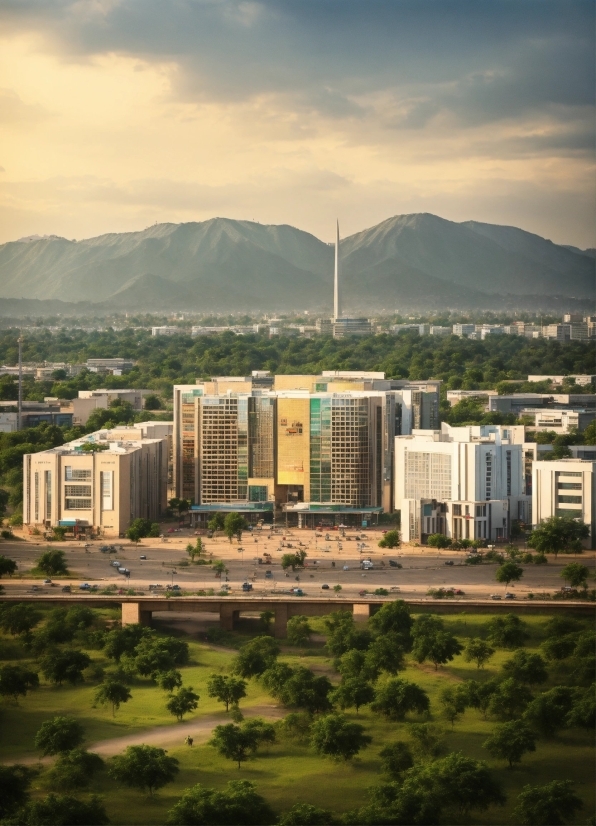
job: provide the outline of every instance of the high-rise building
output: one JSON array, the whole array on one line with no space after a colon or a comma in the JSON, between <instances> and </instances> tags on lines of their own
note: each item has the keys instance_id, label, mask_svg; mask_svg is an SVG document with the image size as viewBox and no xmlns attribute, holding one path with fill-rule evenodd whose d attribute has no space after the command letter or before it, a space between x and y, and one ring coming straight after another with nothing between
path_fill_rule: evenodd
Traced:
<instances>
[{"instance_id":1,"label":"high-rise building","mask_svg":"<svg viewBox=\"0 0 596 826\"><path fill-rule=\"evenodd\" d=\"M590 527L590 537L585 541L584 546L591 549L596 548L596 460L568 458L557 460L545 460L534 463L533 470L532 501L532 520L535 526L553 516L580 519Z\"/></svg>"},{"instance_id":2,"label":"high-rise building","mask_svg":"<svg viewBox=\"0 0 596 826\"><path fill-rule=\"evenodd\" d=\"M331 330L334 338L343 338L351 336L366 336L372 334L372 323L366 318L355 318L343 317L342 312L340 282L340 262L339 247L340 243L339 228L339 224L337 221L336 226L336 235L334 255L334 312L331 321Z\"/></svg>"}]
</instances>

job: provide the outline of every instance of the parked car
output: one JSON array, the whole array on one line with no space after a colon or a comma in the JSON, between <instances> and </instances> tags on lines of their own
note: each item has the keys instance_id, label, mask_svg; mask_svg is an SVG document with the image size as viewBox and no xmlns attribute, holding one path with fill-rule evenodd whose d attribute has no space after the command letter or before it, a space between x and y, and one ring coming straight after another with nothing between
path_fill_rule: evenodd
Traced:
<instances>
[{"instance_id":1,"label":"parked car","mask_svg":"<svg viewBox=\"0 0 596 826\"><path fill-rule=\"evenodd\" d=\"M179 591L181 590L180 586L178 584L174 584L172 585L168 585L166 586L166 590L170 590Z\"/></svg>"},{"instance_id":2,"label":"parked car","mask_svg":"<svg viewBox=\"0 0 596 826\"><path fill-rule=\"evenodd\" d=\"M501 600L501 595L497 594L491 594L491 599L494 600Z\"/></svg>"},{"instance_id":3,"label":"parked car","mask_svg":"<svg viewBox=\"0 0 596 826\"><path fill-rule=\"evenodd\" d=\"M149 591L159 590L163 589L163 585L159 584L150 584L149 587Z\"/></svg>"},{"instance_id":4,"label":"parked car","mask_svg":"<svg viewBox=\"0 0 596 826\"><path fill-rule=\"evenodd\" d=\"M140 555L139 559L142 560L147 560L147 556L145 554L141 554L143 555Z\"/></svg>"},{"instance_id":5,"label":"parked car","mask_svg":"<svg viewBox=\"0 0 596 826\"><path fill-rule=\"evenodd\" d=\"M87 583L83 583L79 585L79 589L82 590L90 590L91 586Z\"/></svg>"},{"instance_id":6,"label":"parked car","mask_svg":"<svg viewBox=\"0 0 596 826\"><path fill-rule=\"evenodd\" d=\"M321 588L323 589L321 590L329 590L330 588L331 587L327 584L322 584Z\"/></svg>"},{"instance_id":7,"label":"parked car","mask_svg":"<svg viewBox=\"0 0 596 826\"><path fill-rule=\"evenodd\" d=\"M389 564L391 568L392 567L400 569L403 567L402 564L394 560L389 560Z\"/></svg>"},{"instance_id":8,"label":"parked car","mask_svg":"<svg viewBox=\"0 0 596 826\"><path fill-rule=\"evenodd\" d=\"M246 592L250 592L253 588L252 584L248 582L244 582L242 585L242 591Z\"/></svg>"},{"instance_id":9,"label":"parked car","mask_svg":"<svg viewBox=\"0 0 596 826\"><path fill-rule=\"evenodd\" d=\"M446 560L444 564L448 566L453 566L454 564L453 560Z\"/></svg>"},{"instance_id":10,"label":"parked car","mask_svg":"<svg viewBox=\"0 0 596 826\"><path fill-rule=\"evenodd\" d=\"M345 571L349 570L349 566L348 565L344 565L343 568L344 572Z\"/></svg>"},{"instance_id":11,"label":"parked car","mask_svg":"<svg viewBox=\"0 0 596 826\"><path fill-rule=\"evenodd\" d=\"M517 598L515 594L510 592L506 592L505 595L505 599L509 599L509 600Z\"/></svg>"},{"instance_id":12,"label":"parked car","mask_svg":"<svg viewBox=\"0 0 596 826\"><path fill-rule=\"evenodd\" d=\"M43 583L49 585L53 584L52 583L52 580L50 579L44 579Z\"/></svg>"},{"instance_id":13,"label":"parked car","mask_svg":"<svg viewBox=\"0 0 596 826\"><path fill-rule=\"evenodd\" d=\"M268 579L273 579L273 574L271 570L267 570L265 573L265 578Z\"/></svg>"},{"instance_id":14,"label":"parked car","mask_svg":"<svg viewBox=\"0 0 596 826\"><path fill-rule=\"evenodd\" d=\"M62 587L62 592L69 593L71 593L71 586L69 585L67 585Z\"/></svg>"}]
</instances>

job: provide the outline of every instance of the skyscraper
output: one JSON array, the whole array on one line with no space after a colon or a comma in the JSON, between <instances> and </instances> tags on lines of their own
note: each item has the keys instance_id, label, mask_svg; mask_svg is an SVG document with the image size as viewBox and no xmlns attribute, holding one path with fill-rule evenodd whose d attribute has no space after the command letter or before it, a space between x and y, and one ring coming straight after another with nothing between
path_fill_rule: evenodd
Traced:
<instances>
[{"instance_id":1,"label":"skyscraper","mask_svg":"<svg viewBox=\"0 0 596 826\"><path fill-rule=\"evenodd\" d=\"M369 320L365 318L346 318L342 317L339 277L339 223L337 220L336 227L335 258L334 273L334 314L331 320L332 330L334 338L341 338L353 335L370 335L372 332L372 326Z\"/></svg>"},{"instance_id":2,"label":"skyscraper","mask_svg":"<svg viewBox=\"0 0 596 826\"><path fill-rule=\"evenodd\" d=\"M339 279L339 223L337 220L336 227L335 260L334 277L334 321L337 321L341 315Z\"/></svg>"}]
</instances>

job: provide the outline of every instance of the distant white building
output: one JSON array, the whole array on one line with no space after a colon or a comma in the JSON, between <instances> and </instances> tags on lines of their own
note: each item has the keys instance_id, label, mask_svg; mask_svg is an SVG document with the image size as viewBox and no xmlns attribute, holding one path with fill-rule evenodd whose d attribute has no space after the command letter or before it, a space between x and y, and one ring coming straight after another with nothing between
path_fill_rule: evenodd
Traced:
<instances>
[{"instance_id":1,"label":"distant white building","mask_svg":"<svg viewBox=\"0 0 596 826\"><path fill-rule=\"evenodd\" d=\"M590 527L590 538L584 543L587 548L596 549L596 460L568 459L537 461L533 468L532 501L533 524L537 525L553 516L579 518Z\"/></svg>"},{"instance_id":2,"label":"distant white building","mask_svg":"<svg viewBox=\"0 0 596 826\"><path fill-rule=\"evenodd\" d=\"M179 334L185 331L180 328L175 326L156 326L151 328L151 333L153 337L160 336L170 336Z\"/></svg>"},{"instance_id":3,"label":"distant white building","mask_svg":"<svg viewBox=\"0 0 596 826\"><path fill-rule=\"evenodd\" d=\"M453 334L461 337L466 336L466 337L475 332L476 328L474 323L462 323L460 324L454 324L452 330L453 330Z\"/></svg>"},{"instance_id":4,"label":"distant white building","mask_svg":"<svg viewBox=\"0 0 596 826\"><path fill-rule=\"evenodd\" d=\"M567 433L572 429L583 432L590 423L596 419L596 410L580 410L524 409L523 416L534 420L533 425L528 425L533 429L539 431L553 431L558 434Z\"/></svg>"}]
</instances>

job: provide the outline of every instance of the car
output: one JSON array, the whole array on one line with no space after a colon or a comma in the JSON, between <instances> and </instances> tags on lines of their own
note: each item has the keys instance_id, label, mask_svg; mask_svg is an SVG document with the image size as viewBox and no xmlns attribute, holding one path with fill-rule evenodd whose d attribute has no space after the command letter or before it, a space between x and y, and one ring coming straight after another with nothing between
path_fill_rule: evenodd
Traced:
<instances>
[{"instance_id":1,"label":"car","mask_svg":"<svg viewBox=\"0 0 596 826\"><path fill-rule=\"evenodd\" d=\"M389 564L391 568L392 567L400 569L403 567L402 564L394 560L389 560Z\"/></svg>"},{"instance_id":2,"label":"car","mask_svg":"<svg viewBox=\"0 0 596 826\"><path fill-rule=\"evenodd\" d=\"M159 584L150 584L149 587L149 591L151 591L163 589L163 585Z\"/></svg>"},{"instance_id":3,"label":"car","mask_svg":"<svg viewBox=\"0 0 596 826\"><path fill-rule=\"evenodd\" d=\"M44 579L43 583L46 584L50 585L52 584L52 580L50 579Z\"/></svg>"},{"instance_id":4,"label":"car","mask_svg":"<svg viewBox=\"0 0 596 826\"><path fill-rule=\"evenodd\" d=\"M140 555L139 559L142 560L147 560L147 556L145 554L141 554L143 555Z\"/></svg>"},{"instance_id":5,"label":"car","mask_svg":"<svg viewBox=\"0 0 596 826\"><path fill-rule=\"evenodd\" d=\"M464 591L462 589L457 588L452 590L455 595L463 595L464 593Z\"/></svg>"},{"instance_id":6,"label":"car","mask_svg":"<svg viewBox=\"0 0 596 826\"><path fill-rule=\"evenodd\" d=\"M515 593L507 592L505 594L505 599L515 599L516 597Z\"/></svg>"},{"instance_id":7,"label":"car","mask_svg":"<svg viewBox=\"0 0 596 826\"><path fill-rule=\"evenodd\" d=\"M91 586L87 583L83 583L79 585L79 589L82 590L90 590Z\"/></svg>"},{"instance_id":8,"label":"car","mask_svg":"<svg viewBox=\"0 0 596 826\"><path fill-rule=\"evenodd\" d=\"M247 592L251 591L253 588L252 584L248 582L244 582L242 585L242 591Z\"/></svg>"},{"instance_id":9,"label":"car","mask_svg":"<svg viewBox=\"0 0 596 826\"><path fill-rule=\"evenodd\" d=\"M390 589L391 592L398 592L400 591L400 587L396 586L392 586Z\"/></svg>"},{"instance_id":10,"label":"car","mask_svg":"<svg viewBox=\"0 0 596 826\"><path fill-rule=\"evenodd\" d=\"M367 591L365 590L360 590L359 592L359 596L363 597L367 595Z\"/></svg>"},{"instance_id":11,"label":"car","mask_svg":"<svg viewBox=\"0 0 596 826\"><path fill-rule=\"evenodd\" d=\"M71 593L71 586L69 585L65 585L67 586L63 586L61 590L66 593Z\"/></svg>"},{"instance_id":12,"label":"car","mask_svg":"<svg viewBox=\"0 0 596 826\"><path fill-rule=\"evenodd\" d=\"M269 579L273 579L273 574L271 570L267 570L265 573L265 578Z\"/></svg>"},{"instance_id":13,"label":"car","mask_svg":"<svg viewBox=\"0 0 596 826\"><path fill-rule=\"evenodd\" d=\"M331 587L327 584L322 584L321 588L323 589L321 590L329 590L330 588Z\"/></svg>"},{"instance_id":14,"label":"car","mask_svg":"<svg viewBox=\"0 0 596 826\"><path fill-rule=\"evenodd\" d=\"M344 572L345 571L349 570L349 566L348 565L344 565L343 568Z\"/></svg>"},{"instance_id":15,"label":"car","mask_svg":"<svg viewBox=\"0 0 596 826\"><path fill-rule=\"evenodd\" d=\"M293 588L292 590L292 594L296 596L304 596L304 593L302 589L300 588Z\"/></svg>"},{"instance_id":16,"label":"car","mask_svg":"<svg viewBox=\"0 0 596 826\"><path fill-rule=\"evenodd\" d=\"M454 564L453 560L448 560L443 563L447 566L453 566Z\"/></svg>"},{"instance_id":17,"label":"car","mask_svg":"<svg viewBox=\"0 0 596 826\"><path fill-rule=\"evenodd\" d=\"M501 600L501 595L497 594L491 594L491 597L489 597L493 600Z\"/></svg>"},{"instance_id":18,"label":"car","mask_svg":"<svg viewBox=\"0 0 596 826\"><path fill-rule=\"evenodd\" d=\"M33 585L31 588L32 592L33 590L34 592L39 590L38 586L37 585Z\"/></svg>"},{"instance_id":19,"label":"car","mask_svg":"<svg viewBox=\"0 0 596 826\"><path fill-rule=\"evenodd\" d=\"M121 567L121 563L119 561L115 560L114 560L110 562L110 566L118 568Z\"/></svg>"}]
</instances>

